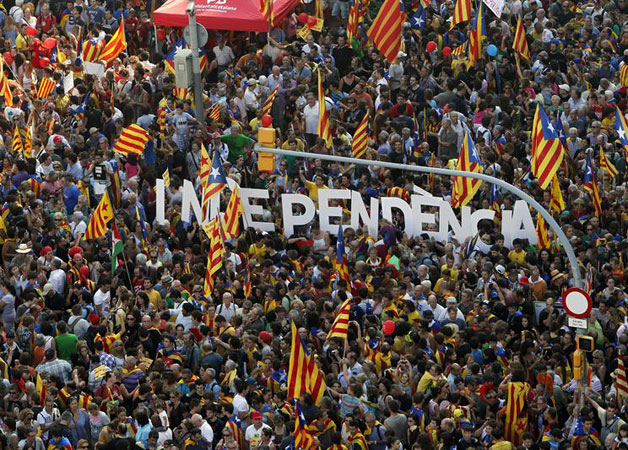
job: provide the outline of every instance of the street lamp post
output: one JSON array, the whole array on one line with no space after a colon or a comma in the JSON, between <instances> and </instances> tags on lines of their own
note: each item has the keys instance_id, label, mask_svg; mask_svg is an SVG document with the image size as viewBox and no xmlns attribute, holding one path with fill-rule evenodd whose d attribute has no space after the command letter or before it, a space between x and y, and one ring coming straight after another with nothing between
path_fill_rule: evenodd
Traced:
<instances>
[{"instance_id":1,"label":"street lamp post","mask_svg":"<svg viewBox=\"0 0 628 450\"><path fill-rule=\"evenodd\" d=\"M496 185L515 195L525 201L540 213L550 227L554 231L567 255L576 287L583 288L584 284L581 276L577 258L569 240L559 225L548 211L532 197L517 187L497 178L482 173L478 173L454 170L403 164L380 161L374 161L330 155L266 148L256 148L255 151L262 153L269 153L300 158L306 158L317 159L361 165L383 167L399 170L405 170L415 172L430 173L447 176L459 176L479 179Z\"/></svg>"},{"instance_id":2,"label":"street lamp post","mask_svg":"<svg viewBox=\"0 0 628 450\"><path fill-rule=\"evenodd\" d=\"M203 124L205 121L205 114L203 102L203 98L202 81L200 68L199 53L198 38L196 16L196 11L194 3L194 0L188 0L186 10L189 19L190 39L190 44L192 55L193 87L196 116L197 120Z\"/></svg>"}]
</instances>

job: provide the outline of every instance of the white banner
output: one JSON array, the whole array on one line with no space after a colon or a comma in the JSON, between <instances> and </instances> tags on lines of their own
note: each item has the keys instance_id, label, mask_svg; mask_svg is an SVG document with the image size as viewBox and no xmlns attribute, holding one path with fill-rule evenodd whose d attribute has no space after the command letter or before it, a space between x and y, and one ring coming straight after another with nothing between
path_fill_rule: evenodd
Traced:
<instances>
[{"instance_id":1,"label":"white banner","mask_svg":"<svg viewBox=\"0 0 628 450\"><path fill-rule=\"evenodd\" d=\"M500 17L502 13L504 6L504 0L483 0L485 5L498 17Z\"/></svg>"}]
</instances>

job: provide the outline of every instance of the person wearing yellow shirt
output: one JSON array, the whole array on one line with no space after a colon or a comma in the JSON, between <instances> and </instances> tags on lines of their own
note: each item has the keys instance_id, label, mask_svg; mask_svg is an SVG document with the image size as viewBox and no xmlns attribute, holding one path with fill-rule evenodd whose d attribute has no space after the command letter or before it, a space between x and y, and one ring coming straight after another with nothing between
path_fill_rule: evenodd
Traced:
<instances>
[{"instance_id":1,"label":"person wearing yellow shirt","mask_svg":"<svg viewBox=\"0 0 628 450\"><path fill-rule=\"evenodd\" d=\"M452 280L457 281L459 278L459 270L456 269L454 265L454 260L453 256L448 255L446 258L446 264L441 265L441 273L446 269L450 270L450 275Z\"/></svg>"},{"instance_id":2,"label":"person wearing yellow shirt","mask_svg":"<svg viewBox=\"0 0 628 450\"><path fill-rule=\"evenodd\" d=\"M313 201L318 210L318 191L321 189L328 189L328 187L324 185L324 181L321 175L314 175L313 182L309 181L305 178L303 169L299 169L299 175L302 182L308 191L310 199Z\"/></svg>"},{"instance_id":3,"label":"person wearing yellow shirt","mask_svg":"<svg viewBox=\"0 0 628 450\"><path fill-rule=\"evenodd\" d=\"M248 252L250 256L254 258L258 261L262 261L265 257L267 252L267 249L263 240L258 240L250 246Z\"/></svg>"},{"instance_id":4,"label":"person wearing yellow shirt","mask_svg":"<svg viewBox=\"0 0 628 450\"><path fill-rule=\"evenodd\" d=\"M153 289L153 284L149 278L145 278L143 281L144 292L148 297L150 302L153 307L156 311L158 308L158 304L161 299L161 295L158 290Z\"/></svg>"},{"instance_id":5,"label":"person wearing yellow shirt","mask_svg":"<svg viewBox=\"0 0 628 450\"><path fill-rule=\"evenodd\" d=\"M448 285L451 279L452 281L451 273L450 269L446 268L442 271L442 277L437 280L433 289L436 294L439 295L441 294L441 290L442 288L443 282L446 282Z\"/></svg>"},{"instance_id":6,"label":"person wearing yellow shirt","mask_svg":"<svg viewBox=\"0 0 628 450\"><path fill-rule=\"evenodd\" d=\"M525 265L525 260L527 253L523 250L521 240L519 239L513 239L513 249L508 254L508 259L512 262L519 265Z\"/></svg>"},{"instance_id":7,"label":"person wearing yellow shirt","mask_svg":"<svg viewBox=\"0 0 628 450\"><path fill-rule=\"evenodd\" d=\"M442 369L436 363L432 362L428 364L427 369L419 381L417 388L417 392L425 393L433 384L436 380L445 378L442 375Z\"/></svg>"}]
</instances>

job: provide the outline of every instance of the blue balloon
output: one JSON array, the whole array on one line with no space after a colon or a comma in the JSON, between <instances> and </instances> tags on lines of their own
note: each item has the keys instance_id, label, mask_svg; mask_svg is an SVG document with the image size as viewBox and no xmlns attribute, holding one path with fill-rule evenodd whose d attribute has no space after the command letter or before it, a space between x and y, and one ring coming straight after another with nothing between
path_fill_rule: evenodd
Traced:
<instances>
[{"instance_id":1,"label":"blue balloon","mask_svg":"<svg viewBox=\"0 0 628 450\"><path fill-rule=\"evenodd\" d=\"M492 57L496 56L498 52L498 51L497 47L493 44L489 44L486 50L488 55Z\"/></svg>"}]
</instances>

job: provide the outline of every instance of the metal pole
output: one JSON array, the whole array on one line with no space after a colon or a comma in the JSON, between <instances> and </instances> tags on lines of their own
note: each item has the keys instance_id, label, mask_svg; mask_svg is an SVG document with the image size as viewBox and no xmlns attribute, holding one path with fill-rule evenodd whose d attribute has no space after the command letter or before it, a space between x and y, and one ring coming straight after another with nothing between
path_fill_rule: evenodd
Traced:
<instances>
[{"instance_id":1,"label":"metal pole","mask_svg":"<svg viewBox=\"0 0 628 450\"><path fill-rule=\"evenodd\" d=\"M425 173L433 173L438 175L451 176L459 176L479 179L496 185L515 195L525 201L541 214L547 223L557 236L567 255L576 287L582 288L584 285L580 272L577 258L569 241L559 225L548 211L532 197L517 187L497 178L481 173L477 173L446 169L410 165L380 161L365 160L346 157L276 149L264 148L255 148L254 151L262 153L270 153L301 158L309 158L361 165L383 167L394 169Z\"/></svg>"},{"instance_id":2,"label":"metal pole","mask_svg":"<svg viewBox=\"0 0 628 450\"><path fill-rule=\"evenodd\" d=\"M203 103L202 81L200 69L197 26L196 17L196 13L194 4L194 0L188 0L186 11L189 17L190 39L190 45L192 53L193 84L195 108L196 112L196 119L203 125L205 121L205 113ZM206 127L202 127L204 131Z\"/></svg>"}]
</instances>

